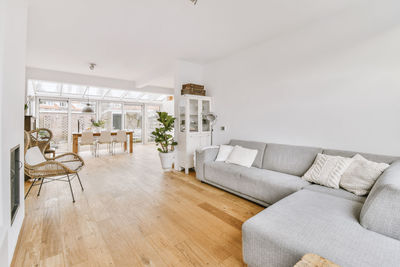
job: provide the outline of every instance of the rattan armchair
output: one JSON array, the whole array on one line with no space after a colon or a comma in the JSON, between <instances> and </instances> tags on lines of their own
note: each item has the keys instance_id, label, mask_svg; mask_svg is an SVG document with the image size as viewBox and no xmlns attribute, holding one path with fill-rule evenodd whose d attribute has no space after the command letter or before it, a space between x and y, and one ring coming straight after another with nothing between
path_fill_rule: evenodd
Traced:
<instances>
[{"instance_id":1,"label":"rattan armchair","mask_svg":"<svg viewBox=\"0 0 400 267\"><path fill-rule=\"evenodd\" d=\"M82 191L84 190L78 173L84 165L83 159L78 155L74 153L67 153L51 158L47 158L44 156L44 152L50 142L52 135L51 131L43 128L28 132L25 131L25 147L24 151L25 157L29 148L38 147L44 159L39 163L30 165L25 159L24 169L26 175L33 179L33 181L26 194L25 197L26 198L34 185L40 185L37 196L39 196L43 184L52 181L61 181L68 182L71 192L73 203L75 200L73 190L71 184L71 180L77 177L81 187Z\"/></svg>"}]
</instances>

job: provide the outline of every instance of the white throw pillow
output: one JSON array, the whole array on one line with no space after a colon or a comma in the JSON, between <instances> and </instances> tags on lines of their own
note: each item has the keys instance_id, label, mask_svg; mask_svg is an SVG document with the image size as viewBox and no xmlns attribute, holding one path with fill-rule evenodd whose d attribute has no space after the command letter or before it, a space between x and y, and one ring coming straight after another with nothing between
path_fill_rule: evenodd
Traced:
<instances>
[{"instance_id":1,"label":"white throw pillow","mask_svg":"<svg viewBox=\"0 0 400 267\"><path fill-rule=\"evenodd\" d=\"M318 154L313 164L308 171L304 174L303 179L310 182L333 188L339 188L339 185L341 177L353 160L352 158L348 158L337 156L332 156L319 153Z\"/></svg>"},{"instance_id":2,"label":"white throw pillow","mask_svg":"<svg viewBox=\"0 0 400 267\"><path fill-rule=\"evenodd\" d=\"M228 157L232 151L234 147L229 145L222 145L219 147L219 151L217 157L215 161L225 161L229 158Z\"/></svg>"},{"instance_id":3,"label":"white throw pillow","mask_svg":"<svg viewBox=\"0 0 400 267\"><path fill-rule=\"evenodd\" d=\"M27 164L32 166L35 165L39 164L46 161L46 160L43 155L39 148L36 146L35 146L28 149L25 155L25 161Z\"/></svg>"},{"instance_id":4,"label":"white throw pillow","mask_svg":"<svg viewBox=\"0 0 400 267\"><path fill-rule=\"evenodd\" d=\"M256 157L258 152L257 150L247 149L236 145L233 149L228 158L225 162L239 165L246 167L251 167Z\"/></svg>"},{"instance_id":5,"label":"white throw pillow","mask_svg":"<svg viewBox=\"0 0 400 267\"><path fill-rule=\"evenodd\" d=\"M368 194L377 179L389 166L388 164L384 163L378 163L368 160L358 154L353 157L353 161L342 176L340 182L340 186L346 190L360 196Z\"/></svg>"}]
</instances>

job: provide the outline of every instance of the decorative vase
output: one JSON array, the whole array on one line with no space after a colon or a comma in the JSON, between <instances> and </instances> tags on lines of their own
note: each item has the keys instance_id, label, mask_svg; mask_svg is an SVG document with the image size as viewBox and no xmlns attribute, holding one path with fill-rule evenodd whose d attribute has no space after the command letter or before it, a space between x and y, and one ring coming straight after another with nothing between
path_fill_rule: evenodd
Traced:
<instances>
[{"instance_id":1,"label":"decorative vase","mask_svg":"<svg viewBox=\"0 0 400 267\"><path fill-rule=\"evenodd\" d=\"M163 153L159 152L159 155L162 167L165 170L171 170L172 168L172 164L174 163L175 157L175 151L171 151L167 153Z\"/></svg>"}]
</instances>

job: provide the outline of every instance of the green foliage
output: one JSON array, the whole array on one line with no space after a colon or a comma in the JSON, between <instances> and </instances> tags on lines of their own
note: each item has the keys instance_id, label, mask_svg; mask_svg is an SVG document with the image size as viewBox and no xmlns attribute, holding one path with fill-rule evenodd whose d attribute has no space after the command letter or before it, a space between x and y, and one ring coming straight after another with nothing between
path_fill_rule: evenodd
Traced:
<instances>
[{"instance_id":1,"label":"green foliage","mask_svg":"<svg viewBox=\"0 0 400 267\"><path fill-rule=\"evenodd\" d=\"M92 119L91 121L93 126L96 127L102 128L105 124L105 121L104 120L100 120L96 121Z\"/></svg>"},{"instance_id":2,"label":"green foliage","mask_svg":"<svg viewBox=\"0 0 400 267\"><path fill-rule=\"evenodd\" d=\"M167 153L174 150L174 146L178 145L176 144L178 143L174 141L172 134L171 134L174 128L175 117L171 116L166 112L157 112L158 116L157 122L161 122L160 123L162 127L157 128L151 133L153 137L154 136L156 144L160 147L157 150L162 153Z\"/></svg>"}]
</instances>

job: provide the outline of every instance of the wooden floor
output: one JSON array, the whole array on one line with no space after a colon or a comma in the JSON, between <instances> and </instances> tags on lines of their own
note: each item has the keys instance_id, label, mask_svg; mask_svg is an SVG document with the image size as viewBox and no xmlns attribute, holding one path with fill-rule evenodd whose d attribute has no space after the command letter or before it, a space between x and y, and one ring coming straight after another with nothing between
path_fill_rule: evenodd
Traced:
<instances>
[{"instance_id":1,"label":"wooden floor","mask_svg":"<svg viewBox=\"0 0 400 267\"><path fill-rule=\"evenodd\" d=\"M13 260L12 266L171 266L243 266L241 248L241 226L243 222L262 210L260 206L208 185L200 183L193 175L186 175L182 172L162 172L154 146L135 145L133 154L102 155L98 158L93 158L89 155L85 156L86 167L81 171L81 179L86 191L81 191L77 180L72 181L77 203L72 203L68 183L54 182L44 185L40 197L36 196L38 188L34 188L26 201L26 215Z\"/></svg>"}]
</instances>

